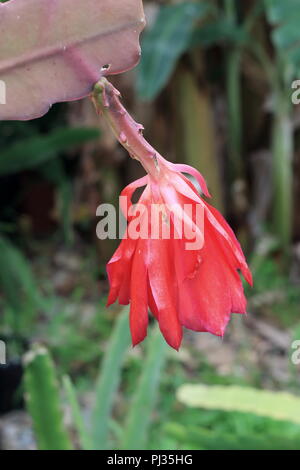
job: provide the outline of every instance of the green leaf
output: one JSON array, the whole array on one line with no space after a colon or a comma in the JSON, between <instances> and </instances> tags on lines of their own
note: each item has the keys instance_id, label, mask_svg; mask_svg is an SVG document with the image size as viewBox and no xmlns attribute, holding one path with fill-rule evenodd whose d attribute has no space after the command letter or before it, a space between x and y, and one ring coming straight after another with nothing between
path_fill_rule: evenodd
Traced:
<instances>
[{"instance_id":1,"label":"green leaf","mask_svg":"<svg viewBox=\"0 0 300 470\"><path fill-rule=\"evenodd\" d=\"M117 390L121 379L121 370L124 359L125 352L128 350L130 342L130 334L128 324L128 308L124 308L123 312L119 316L116 322L111 339L109 344L102 364L100 370L96 386L96 400L93 412L92 441L93 449L99 450L106 449L108 438L109 422L115 396Z\"/></svg>"},{"instance_id":2,"label":"green leaf","mask_svg":"<svg viewBox=\"0 0 300 470\"><path fill-rule=\"evenodd\" d=\"M278 0L265 0L269 20L274 24L279 24L288 21L295 16L295 12L299 7L299 0L284 0L286 1Z\"/></svg>"},{"instance_id":3,"label":"green leaf","mask_svg":"<svg viewBox=\"0 0 300 470\"><path fill-rule=\"evenodd\" d=\"M190 407L219 410L244 412L275 419L300 424L300 397L284 392L275 392L244 387L234 386L227 387L222 386L191 385L187 384L180 387L177 392L177 397L179 401Z\"/></svg>"},{"instance_id":4,"label":"green leaf","mask_svg":"<svg viewBox=\"0 0 300 470\"><path fill-rule=\"evenodd\" d=\"M24 380L27 408L32 418L34 428L39 450L70 450L72 446L67 432L64 427L58 387L54 366L48 351L43 347L36 345L33 350L27 353L24 358L25 370Z\"/></svg>"},{"instance_id":5,"label":"green leaf","mask_svg":"<svg viewBox=\"0 0 300 470\"><path fill-rule=\"evenodd\" d=\"M155 406L158 392L161 374L165 363L168 347L158 328L156 328L149 339L149 348L141 377L131 403L123 434L123 440L121 444L122 449L132 450L143 449L146 441L147 433L151 420L151 416Z\"/></svg>"},{"instance_id":6,"label":"green leaf","mask_svg":"<svg viewBox=\"0 0 300 470\"><path fill-rule=\"evenodd\" d=\"M72 147L86 142L99 137L99 133L98 129L90 128L73 128L71 129L61 129L54 131L49 135L43 135L26 139L18 142L5 149L0 152L0 176L7 175L34 168L51 159L58 157L61 152Z\"/></svg>"},{"instance_id":7,"label":"green leaf","mask_svg":"<svg viewBox=\"0 0 300 470\"><path fill-rule=\"evenodd\" d=\"M242 44L250 40L248 33L241 27L233 26L231 22L223 19L216 21L212 22L195 29L190 39L190 47L196 47L201 46L208 47L223 42L237 44Z\"/></svg>"},{"instance_id":8,"label":"green leaf","mask_svg":"<svg viewBox=\"0 0 300 470\"><path fill-rule=\"evenodd\" d=\"M300 19L299 0L265 0L266 11L267 17L270 23L274 28L272 33L272 37L274 45L277 49L283 61L293 68L293 74L300 72L300 50L299 46L300 42L300 31L299 27Z\"/></svg>"},{"instance_id":9,"label":"green leaf","mask_svg":"<svg viewBox=\"0 0 300 470\"><path fill-rule=\"evenodd\" d=\"M208 6L204 3L199 3L185 2L180 4L161 7L153 27L145 32L142 42L142 58L138 70L137 86L139 95L146 100L150 100L154 99L167 83L176 66L178 60L182 54L186 51L189 46L191 37L196 21L204 17L208 11Z\"/></svg>"},{"instance_id":10,"label":"green leaf","mask_svg":"<svg viewBox=\"0 0 300 470\"><path fill-rule=\"evenodd\" d=\"M72 222L72 216L71 212L73 195L72 183L64 168L63 161L59 159L49 160L46 165L42 165L39 169L44 178L57 186L58 196L58 209L60 221L65 243L69 245L72 244L74 237Z\"/></svg>"},{"instance_id":11,"label":"green leaf","mask_svg":"<svg viewBox=\"0 0 300 470\"><path fill-rule=\"evenodd\" d=\"M30 265L20 250L19 250L6 238L0 235L0 285L8 301L13 309L19 314L23 303L24 303L24 296L29 303L36 308L42 307L44 306L44 302L38 290L36 282L31 269Z\"/></svg>"}]
</instances>

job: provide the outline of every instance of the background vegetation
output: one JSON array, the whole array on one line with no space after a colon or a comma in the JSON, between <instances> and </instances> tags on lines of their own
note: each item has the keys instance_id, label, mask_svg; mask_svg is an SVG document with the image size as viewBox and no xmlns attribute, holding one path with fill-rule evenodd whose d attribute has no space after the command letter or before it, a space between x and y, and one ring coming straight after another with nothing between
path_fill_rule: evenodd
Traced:
<instances>
[{"instance_id":1,"label":"background vegetation","mask_svg":"<svg viewBox=\"0 0 300 470\"><path fill-rule=\"evenodd\" d=\"M300 77L300 14L297 0L203 0L199 1L145 1L148 26L142 38L142 60L137 69L114 80L131 112L145 125L147 138L170 160L184 162L197 167L207 179L214 204L224 214L236 231L251 264L255 282L254 289L247 289L249 313L246 319L234 315L223 341L205 334L187 333L179 354L166 347L155 327L142 346L131 349L127 321L127 311L116 306L106 310L107 283L104 266L118 244L116 240L98 241L95 234L97 206L104 202L115 203L123 186L144 173L142 169L127 156L95 114L90 101L55 105L44 118L28 122L0 122L0 337L7 345L7 365L0 365L0 447L20 449L116 448L135 449L295 449L300 447L299 367L291 362L293 340L300 339L300 219L298 205L300 196L299 107L292 104L292 82Z\"/></svg>"}]
</instances>

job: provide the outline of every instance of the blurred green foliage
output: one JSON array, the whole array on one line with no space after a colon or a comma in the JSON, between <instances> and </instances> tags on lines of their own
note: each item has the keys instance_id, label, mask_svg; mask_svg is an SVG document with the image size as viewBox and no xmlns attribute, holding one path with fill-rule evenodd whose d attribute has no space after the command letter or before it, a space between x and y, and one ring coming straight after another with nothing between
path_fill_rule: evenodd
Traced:
<instances>
[{"instance_id":1,"label":"blurred green foliage","mask_svg":"<svg viewBox=\"0 0 300 470\"><path fill-rule=\"evenodd\" d=\"M243 360L237 352L235 373L222 373L207 360L207 356L187 336L182 353L178 355L167 348L154 329L143 345L131 351L126 308L120 315L120 308L105 310L107 287L104 280L105 267L101 261L89 223L75 226L71 205L76 205L77 216L83 209L74 194L82 173L82 145L95 141L99 135L98 129L84 127L70 128L67 105L55 105L43 119L27 122L3 122L0 126L0 172L1 182L0 231L0 281L1 335L8 343L9 359L22 357L26 351L31 359L26 365L24 385L29 394L28 409L34 420L39 448L84 448L213 449L299 449L300 427L293 423L241 412L187 407L176 399L176 391L187 383L230 386L234 385L261 388L265 386L265 371L255 364L243 376ZM299 41L298 0L261 0L249 2L251 8L243 10L242 2L230 0L168 3L163 6L157 4L157 14L142 39L142 61L138 68L137 89L140 98L150 101L161 96L166 108L175 78L181 80L183 68L190 88L175 95L175 104L180 106L187 95L198 104L206 100L203 109L212 107L211 95L218 95L217 102L226 101L227 113L225 120L218 107L217 121L226 126L227 142L217 144L226 146L224 161L207 158L205 175L210 172L223 176L214 179L213 193L221 193L219 185L225 187L224 207L230 215L234 212L234 189L243 183L249 196L245 213L235 215L236 227L243 236L243 220L247 218L253 182L250 176L250 152L266 148L272 151L272 208L274 225L268 213L262 223L262 236L271 231L275 238L275 247L261 257L256 244L247 233L248 251L252 254L255 282L254 289L247 288L251 311L282 329L288 328L296 340L300 337L299 309L300 285L291 281L290 266L282 262L282 252L291 249L293 209L292 187L294 182L293 161L294 146L293 110L290 104L290 82L299 70ZM39 239L24 222L22 208L24 185L36 180L51 183L58 201L57 225L55 231ZM242 86L250 70L261 88L267 86L268 91L260 101L271 101L268 130L254 147L246 145L248 134L244 118L245 90ZM81 261L78 269L82 274L66 292L60 293L54 286L55 277L50 269L56 248L78 252ZM105 175L100 181L101 188L115 188L116 171L112 166L102 169L97 158L96 171ZM199 135L214 140L204 125L191 144L182 147L193 149L195 162L203 157ZM282 386L298 394L297 371L293 368L287 381ZM66 430L61 414L66 408L72 411L72 427ZM118 168L120 180L131 177L126 164ZM200 123L214 122L200 109ZM31 344L36 342L44 346L41 355ZM250 115L251 124L260 119L257 112ZM198 120L193 112L189 119L195 124ZM180 113L175 105L168 114ZM177 135L181 141L184 137L180 128ZM250 343L243 347L250 354ZM45 410L44 402L53 403ZM265 34L260 32L262 22ZM70 153L77 158L69 159Z\"/></svg>"},{"instance_id":2,"label":"blurred green foliage","mask_svg":"<svg viewBox=\"0 0 300 470\"><path fill-rule=\"evenodd\" d=\"M64 386L73 417L73 423L80 440L80 447L89 450L106 448L109 441L109 435L112 407L119 383L122 363L130 342L129 331L124 335L128 327L128 309L124 309L123 313L119 315L115 328L103 361L97 381L95 403L92 411L93 421L92 427L86 426L82 417L75 389L69 377L64 377ZM25 357L25 376L24 381L28 410L32 417L37 438L39 450L55 449L59 450L63 449L68 450L71 446L67 431L63 427L59 399L60 391L56 379L53 363L46 349L36 345ZM133 402L126 422L122 431L122 442L113 444L124 449L141 448L145 445L147 434L152 412L156 402L156 393L160 379L164 357L167 347L159 332L155 331L150 335L149 346L149 355L146 360L146 366L141 375L140 384L133 396Z\"/></svg>"},{"instance_id":3,"label":"blurred green foliage","mask_svg":"<svg viewBox=\"0 0 300 470\"><path fill-rule=\"evenodd\" d=\"M137 86L139 95L144 99L151 100L157 96L160 91L164 88L169 80L179 58L189 48L191 38L196 21L202 18L207 12L208 8L208 4L188 2L184 2L179 4L160 7L154 26L144 35L142 44L143 52L140 65Z\"/></svg>"},{"instance_id":4,"label":"blurred green foliage","mask_svg":"<svg viewBox=\"0 0 300 470\"><path fill-rule=\"evenodd\" d=\"M189 384L185 384L177 390L177 396L178 400L188 406L196 408L243 412L271 418L276 420L280 420L294 423L299 425L300 421L299 407L300 403L300 399L286 392L278 392L254 389L255 388L236 386L213 386Z\"/></svg>"},{"instance_id":5,"label":"blurred green foliage","mask_svg":"<svg viewBox=\"0 0 300 470\"><path fill-rule=\"evenodd\" d=\"M300 69L299 33L298 23L299 25L299 13L297 0L287 0L283 2L279 0L264 0L265 2L267 16L271 24L275 26L274 30L272 32L272 38L281 56L282 61L292 65L293 69L293 73L298 73Z\"/></svg>"},{"instance_id":6,"label":"blurred green foliage","mask_svg":"<svg viewBox=\"0 0 300 470\"><path fill-rule=\"evenodd\" d=\"M2 150L0 156L0 176L4 176L26 170L38 167L49 160L57 157L65 150L99 137L99 132L97 129L79 128L73 128L69 129L57 129L50 135L28 138L11 145Z\"/></svg>"}]
</instances>

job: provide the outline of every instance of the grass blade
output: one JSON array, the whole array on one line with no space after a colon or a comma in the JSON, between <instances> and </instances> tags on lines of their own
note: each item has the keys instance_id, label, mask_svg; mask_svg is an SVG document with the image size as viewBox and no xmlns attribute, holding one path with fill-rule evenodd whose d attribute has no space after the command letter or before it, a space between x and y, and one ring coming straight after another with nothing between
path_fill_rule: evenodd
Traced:
<instances>
[{"instance_id":1,"label":"grass blade","mask_svg":"<svg viewBox=\"0 0 300 470\"><path fill-rule=\"evenodd\" d=\"M123 441L121 445L121 449L134 450L142 449L146 441L147 433L150 423L152 412L155 406L161 373L166 359L166 354L168 347L159 330L155 329L149 342L149 349L144 368L135 394L132 401L124 430Z\"/></svg>"},{"instance_id":2,"label":"grass blade","mask_svg":"<svg viewBox=\"0 0 300 470\"><path fill-rule=\"evenodd\" d=\"M80 408L76 394L76 391L72 382L69 376L63 376L63 384L67 399L70 405L73 419L73 423L75 427L83 450L90 450L92 447L90 436L89 436L84 423Z\"/></svg>"},{"instance_id":3,"label":"grass blade","mask_svg":"<svg viewBox=\"0 0 300 470\"><path fill-rule=\"evenodd\" d=\"M128 348L130 343L130 335L128 323L128 308L125 308L117 320L107 351L100 369L99 376L96 387L96 400L93 412L94 419L92 429L92 444L93 448L99 450L107 448L108 431L110 416L113 405L113 401L120 382L121 370L122 364L124 359L124 355Z\"/></svg>"}]
</instances>

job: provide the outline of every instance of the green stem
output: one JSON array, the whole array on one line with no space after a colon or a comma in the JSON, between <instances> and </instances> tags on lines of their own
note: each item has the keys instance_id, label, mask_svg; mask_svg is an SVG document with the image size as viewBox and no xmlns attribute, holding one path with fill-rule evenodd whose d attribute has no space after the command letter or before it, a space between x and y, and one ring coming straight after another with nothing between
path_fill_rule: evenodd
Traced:
<instances>
[{"instance_id":1,"label":"green stem","mask_svg":"<svg viewBox=\"0 0 300 470\"><path fill-rule=\"evenodd\" d=\"M274 111L271 143L273 160L273 178L274 208L273 219L275 232L286 256L287 255L292 233L292 217L293 195L292 188L293 182L292 165L294 146L294 140L292 122L290 99L286 91L291 79L286 72L286 64L277 53L276 62L275 67L262 47L257 43L253 43L251 46L252 51L264 69L274 96Z\"/></svg>"},{"instance_id":2,"label":"green stem","mask_svg":"<svg viewBox=\"0 0 300 470\"><path fill-rule=\"evenodd\" d=\"M275 105L272 138L273 168L274 211L274 223L275 229L285 253L287 253L291 239L292 229L292 209L293 197L292 188L293 178L292 169L293 149L294 145L293 138L293 132L290 106L284 91L278 91L275 96Z\"/></svg>"},{"instance_id":3,"label":"green stem","mask_svg":"<svg viewBox=\"0 0 300 470\"><path fill-rule=\"evenodd\" d=\"M229 151L229 155L232 181L243 176L242 145L242 129L241 80L241 49L239 44L231 46L233 47L227 52L226 69L226 82L227 92L228 114ZM232 24L232 28L237 28L237 14L234 0L224 0L225 13L228 21Z\"/></svg>"}]
</instances>

